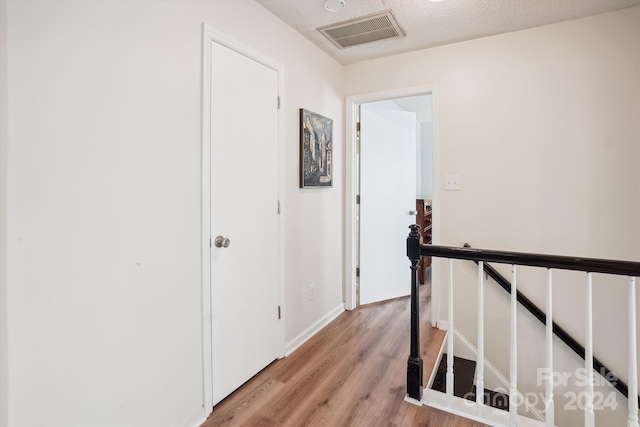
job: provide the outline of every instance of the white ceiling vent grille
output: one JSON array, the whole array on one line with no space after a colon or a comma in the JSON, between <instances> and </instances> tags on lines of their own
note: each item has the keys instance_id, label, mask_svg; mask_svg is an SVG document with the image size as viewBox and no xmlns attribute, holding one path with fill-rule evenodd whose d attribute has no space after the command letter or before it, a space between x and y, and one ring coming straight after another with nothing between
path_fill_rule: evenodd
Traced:
<instances>
[{"instance_id":1,"label":"white ceiling vent grille","mask_svg":"<svg viewBox=\"0 0 640 427\"><path fill-rule=\"evenodd\" d=\"M340 23L318 28L318 30L340 49L380 40L395 38L400 38L406 35L395 18L391 10L388 10L383 12Z\"/></svg>"}]
</instances>

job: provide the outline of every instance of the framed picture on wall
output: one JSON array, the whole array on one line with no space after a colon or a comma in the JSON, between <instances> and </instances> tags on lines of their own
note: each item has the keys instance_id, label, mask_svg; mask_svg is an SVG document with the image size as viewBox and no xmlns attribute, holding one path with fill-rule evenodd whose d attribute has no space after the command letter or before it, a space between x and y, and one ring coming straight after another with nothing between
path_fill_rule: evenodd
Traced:
<instances>
[{"instance_id":1,"label":"framed picture on wall","mask_svg":"<svg viewBox=\"0 0 640 427\"><path fill-rule=\"evenodd\" d=\"M300 109L300 188L323 187L332 187L332 173L333 169L332 148L332 140L333 120L305 109Z\"/></svg>"}]
</instances>

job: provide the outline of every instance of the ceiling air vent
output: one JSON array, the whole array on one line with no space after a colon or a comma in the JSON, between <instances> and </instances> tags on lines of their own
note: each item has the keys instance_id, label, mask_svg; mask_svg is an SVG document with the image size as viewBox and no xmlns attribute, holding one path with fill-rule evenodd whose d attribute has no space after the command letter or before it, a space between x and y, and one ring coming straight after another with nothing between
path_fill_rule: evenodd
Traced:
<instances>
[{"instance_id":1,"label":"ceiling air vent","mask_svg":"<svg viewBox=\"0 0 640 427\"><path fill-rule=\"evenodd\" d=\"M391 10L388 10L383 12L374 14L348 21L319 28L317 29L323 34L340 49L380 40L404 37L406 35L396 20Z\"/></svg>"}]
</instances>

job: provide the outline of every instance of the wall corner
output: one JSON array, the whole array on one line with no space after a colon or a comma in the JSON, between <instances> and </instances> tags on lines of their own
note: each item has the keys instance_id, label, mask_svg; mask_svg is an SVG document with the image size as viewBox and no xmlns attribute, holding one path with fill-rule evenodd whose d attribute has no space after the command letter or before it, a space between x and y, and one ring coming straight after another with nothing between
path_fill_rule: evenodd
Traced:
<instances>
[{"instance_id":1,"label":"wall corner","mask_svg":"<svg viewBox=\"0 0 640 427\"><path fill-rule=\"evenodd\" d=\"M8 306L7 299L8 295L7 256L7 210L8 188L7 175L8 129L8 32L7 28L8 20L8 0L0 0L0 427L8 427L8 317L7 312Z\"/></svg>"}]
</instances>

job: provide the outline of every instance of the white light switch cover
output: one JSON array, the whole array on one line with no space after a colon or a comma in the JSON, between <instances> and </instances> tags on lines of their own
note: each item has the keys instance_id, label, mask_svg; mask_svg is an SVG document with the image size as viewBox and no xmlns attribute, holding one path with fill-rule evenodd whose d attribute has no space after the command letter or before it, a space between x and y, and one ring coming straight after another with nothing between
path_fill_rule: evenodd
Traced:
<instances>
[{"instance_id":1,"label":"white light switch cover","mask_svg":"<svg viewBox=\"0 0 640 427\"><path fill-rule=\"evenodd\" d=\"M455 174L457 175L445 175L445 182L444 189L449 191L454 190L459 190L461 189L460 182L460 175Z\"/></svg>"}]
</instances>

